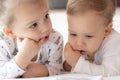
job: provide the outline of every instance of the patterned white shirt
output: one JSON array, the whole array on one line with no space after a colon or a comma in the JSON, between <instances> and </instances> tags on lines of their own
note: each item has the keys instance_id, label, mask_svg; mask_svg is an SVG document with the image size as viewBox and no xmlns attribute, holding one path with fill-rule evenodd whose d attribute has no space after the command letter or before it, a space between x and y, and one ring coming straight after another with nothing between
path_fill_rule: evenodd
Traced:
<instances>
[{"instance_id":1,"label":"patterned white shirt","mask_svg":"<svg viewBox=\"0 0 120 80\"><path fill-rule=\"evenodd\" d=\"M50 35L49 40L41 47L37 57L36 63L45 65L46 66L47 66L49 73L49 75L55 75L60 74L63 68L62 66L63 60L62 62L63 46L63 39L62 35L58 32L54 30L53 30L51 34ZM25 71L20 68L15 62L14 60L14 56L17 54L17 50L16 41L13 39L3 34L5 33L0 32L0 78L15 78L21 76Z\"/></svg>"}]
</instances>

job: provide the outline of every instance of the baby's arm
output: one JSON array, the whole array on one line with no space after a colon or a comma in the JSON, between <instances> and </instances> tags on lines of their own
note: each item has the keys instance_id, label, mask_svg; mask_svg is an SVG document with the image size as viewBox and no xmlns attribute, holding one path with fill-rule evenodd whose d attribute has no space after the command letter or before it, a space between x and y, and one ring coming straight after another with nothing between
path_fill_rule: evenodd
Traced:
<instances>
[{"instance_id":1,"label":"baby's arm","mask_svg":"<svg viewBox=\"0 0 120 80\"><path fill-rule=\"evenodd\" d=\"M69 43L67 43L64 50L64 56L67 63L72 67L74 67L79 59L81 55L79 51L74 51L71 47ZM64 66L64 68L65 68L65 67Z\"/></svg>"},{"instance_id":2,"label":"baby's arm","mask_svg":"<svg viewBox=\"0 0 120 80\"><path fill-rule=\"evenodd\" d=\"M93 63L92 63L89 61L85 59L85 56L79 55L77 54L81 54L76 52L71 48L71 47L68 42L65 47L65 49L64 53L65 59L67 62L72 68L71 72L73 72L83 74L98 75L104 74L104 70L105 68L106 70L105 65L97 65ZM64 66L64 68L67 68L69 66Z\"/></svg>"},{"instance_id":3,"label":"baby's arm","mask_svg":"<svg viewBox=\"0 0 120 80\"><path fill-rule=\"evenodd\" d=\"M0 35L0 77L5 78L13 78L17 77L21 75L25 72L26 68L29 64L32 58L36 55L37 55L38 52L40 47L44 42L44 40L42 40L38 42L36 42L30 39L25 39L20 42L20 46L18 43L18 50L19 48L18 53L15 49L15 45L14 40L3 35Z\"/></svg>"},{"instance_id":4,"label":"baby's arm","mask_svg":"<svg viewBox=\"0 0 120 80\"><path fill-rule=\"evenodd\" d=\"M28 70L32 71L31 72L35 73L31 76L36 77L34 76L38 77L52 75L60 74L61 72L61 70L63 70L62 64L62 60L63 46L63 38L60 34L55 31L53 32L55 33L51 33L54 35L51 35L50 39L51 40L47 42L43 47L44 47L46 51L42 51L41 54L45 55L46 57L40 57L43 58L43 60L43 62L41 59L40 63L41 62L43 63L39 64L35 63L30 65L29 68ZM25 77L30 77L28 76L32 74L30 73L29 72L29 71L27 72L29 73L26 73L22 76ZM29 69L32 68L33 67L30 67L31 66L37 67L33 69ZM38 68L38 70L36 70L34 69ZM45 59L44 58L46 58L47 57L47 60ZM52 37L52 41L51 39ZM49 49L48 47L49 45Z\"/></svg>"},{"instance_id":5,"label":"baby's arm","mask_svg":"<svg viewBox=\"0 0 120 80\"><path fill-rule=\"evenodd\" d=\"M22 77L24 78L28 78L39 77L48 76L49 75L47 67L44 65L39 64L35 63L30 63L32 64L29 64L27 68L25 73L24 73Z\"/></svg>"},{"instance_id":6,"label":"baby's arm","mask_svg":"<svg viewBox=\"0 0 120 80\"><path fill-rule=\"evenodd\" d=\"M18 50L19 50L17 54L14 59L15 59L16 64L21 68L25 70L26 70L27 67L30 63L32 58L37 55L40 47L44 42L44 39L39 41L40 42L35 42L34 40L28 39L27 38L21 41L18 40L18 44L19 42L18 46Z\"/></svg>"}]
</instances>

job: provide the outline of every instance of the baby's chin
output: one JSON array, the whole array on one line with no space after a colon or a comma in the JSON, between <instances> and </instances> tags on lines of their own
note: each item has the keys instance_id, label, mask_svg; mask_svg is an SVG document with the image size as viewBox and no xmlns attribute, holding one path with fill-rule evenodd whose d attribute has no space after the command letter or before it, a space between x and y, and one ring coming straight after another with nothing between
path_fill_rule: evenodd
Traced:
<instances>
[{"instance_id":1,"label":"baby's chin","mask_svg":"<svg viewBox=\"0 0 120 80\"><path fill-rule=\"evenodd\" d=\"M81 54L84 55L86 61L87 60L91 62L95 61L94 60L94 57L95 55L91 53L83 51L81 51Z\"/></svg>"}]
</instances>

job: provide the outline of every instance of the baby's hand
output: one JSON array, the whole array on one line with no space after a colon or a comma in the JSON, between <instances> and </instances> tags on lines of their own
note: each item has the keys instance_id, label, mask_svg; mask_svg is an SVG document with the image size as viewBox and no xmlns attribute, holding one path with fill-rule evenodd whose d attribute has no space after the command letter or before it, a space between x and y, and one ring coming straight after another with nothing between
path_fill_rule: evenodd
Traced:
<instances>
[{"instance_id":1,"label":"baby's hand","mask_svg":"<svg viewBox=\"0 0 120 80\"><path fill-rule=\"evenodd\" d=\"M64 55L65 59L70 66L74 67L76 64L80 56L81 55L79 51L74 51L70 45L71 44L67 43L64 50Z\"/></svg>"},{"instance_id":2,"label":"baby's hand","mask_svg":"<svg viewBox=\"0 0 120 80\"><path fill-rule=\"evenodd\" d=\"M17 40L18 42L18 50L19 52L18 53L23 55L28 59L30 60L31 59L38 54L38 52L41 46L44 42L44 39L42 39L38 42L35 41L31 39L26 38L21 41L19 39Z\"/></svg>"},{"instance_id":3,"label":"baby's hand","mask_svg":"<svg viewBox=\"0 0 120 80\"><path fill-rule=\"evenodd\" d=\"M40 50L41 45L46 41L43 39L41 39L41 40L37 42L31 39L26 38L21 40L21 39L18 38L17 40L18 48L18 52L16 56L15 55L15 60L18 65L23 69L25 69L28 65L33 57L37 55L39 50Z\"/></svg>"}]
</instances>

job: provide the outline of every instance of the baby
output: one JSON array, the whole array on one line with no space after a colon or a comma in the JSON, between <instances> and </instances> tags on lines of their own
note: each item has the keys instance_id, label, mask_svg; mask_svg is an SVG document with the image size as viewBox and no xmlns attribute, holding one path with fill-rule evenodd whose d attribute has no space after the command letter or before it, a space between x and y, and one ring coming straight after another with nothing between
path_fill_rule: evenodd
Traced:
<instances>
[{"instance_id":1,"label":"baby","mask_svg":"<svg viewBox=\"0 0 120 80\"><path fill-rule=\"evenodd\" d=\"M76 73L94 75L100 75L107 76L120 75L120 47L119 43L120 39L120 34L112 28L113 24L112 23L113 16L115 12L115 0L68 0L67 8L68 22L68 31L69 33L68 38L68 42L66 45L64 53L65 60L64 65L65 70L72 71L70 72Z\"/></svg>"},{"instance_id":2,"label":"baby","mask_svg":"<svg viewBox=\"0 0 120 80\"><path fill-rule=\"evenodd\" d=\"M62 62L63 42L63 38L60 33L52 29L52 25L50 20L49 13L48 1L46 0L1 0L0 5L0 24L1 28L0 37L0 78L14 78L21 77L25 78L34 77L39 77L52 75L56 75L61 73L62 67Z\"/></svg>"}]
</instances>

